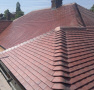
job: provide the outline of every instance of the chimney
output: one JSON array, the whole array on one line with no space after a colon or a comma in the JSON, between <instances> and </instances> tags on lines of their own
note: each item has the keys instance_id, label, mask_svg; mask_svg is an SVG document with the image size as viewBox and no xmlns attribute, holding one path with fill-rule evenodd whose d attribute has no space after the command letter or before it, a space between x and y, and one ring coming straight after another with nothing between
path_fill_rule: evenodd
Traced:
<instances>
[{"instance_id":1,"label":"chimney","mask_svg":"<svg viewBox=\"0 0 94 90\"><path fill-rule=\"evenodd\" d=\"M51 0L52 4L52 9L55 9L61 6L62 6L62 0Z\"/></svg>"}]
</instances>

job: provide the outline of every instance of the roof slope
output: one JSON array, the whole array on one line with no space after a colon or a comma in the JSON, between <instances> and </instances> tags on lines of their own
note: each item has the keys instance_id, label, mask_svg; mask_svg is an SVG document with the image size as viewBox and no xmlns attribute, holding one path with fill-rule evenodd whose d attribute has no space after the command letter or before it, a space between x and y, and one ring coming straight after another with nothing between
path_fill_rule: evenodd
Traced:
<instances>
[{"instance_id":1,"label":"roof slope","mask_svg":"<svg viewBox=\"0 0 94 90\"><path fill-rule=\"evenodd\" d=\"M78 8L82 18L85 25L86 26L94 26L94 12L92 12L89 10L79 5L77 5Z\"/></svg>"},{"instance_id":2,"label":"roof slope","mask_svg":"<svg viewBox=\"0 0 94 90\"><path fill-rule=\"evenodd\" d=\"M12 21L0 21L0 33L4 30L10 25Z\"/></svg>"},{"instance_id":3,"label":"roof slope","mask_svg":"<svg viewBox=\"0 0 94 90\"><path fill-rule=\"evenodd\" d=\"M45 90L53 90L51 89L60 90L89 90L94 89L94 38L94 28L90 29L74 27L73 28L69 27L71 28L63 28L59 30L54 30L47 33L36 38L30 40L19 45L9 49L3 52L2 53L0 56L1 60L15 76L24 87L28 90L33 89L38 90L36 89ZM2 58L5 57L7 58Z\"/></svg>"},{"instance_id":4,"label":"roof slope","mask_svg":"<svg viewBox=\"0 0 94 90\"><path fill-rule=\"evenodd\" d=\"M21 43L25 41L33 38L37 36L47 32L53 29L58 26L83 26L83 21L82 23L81 16L79 14L77 7L77 5L75 4L70 4L68 5L64 5L59 8L55 10L47 9L36 11L34 11L26 15L21 17L22 18L19 18L14 21L13 22L0 36L0 44L5 48L9 48L16 45Z\"/></svg>"},{"instance_id":5,"label":"roof slope","mask_svg":"<svg viewBox=\"0 0 94 90\"><path fill-rule=\"evenodd\" d=\"M68 64L70 75L69 73L70 77L70 82L71 84L70 89L73 90L93 90L94 88L94 43L93 45L94 41L94 28L92 29L80 29L76 30L78 29L72 30L70 32L70 30L66 32L67 47L68 55L68 63L70 64Z\"/></svg>"},{"instance_id":6,"label":"roof slope","mask_svg":"<svg viewBox=\"0 0 94 90\"><path fill-rule=\"evenodd\" d=\"M61 36L61 32L59 32L51 31L46 34L38 37L32 40L25 42L27 44L21 44L17 47L12 47L15 49L8 51L8 50L4 53L0 55L1 58L4 57L8 56L10 57L1 59L3 63L4 63L13 74L26 89L27 90L35 89L36 90L42 89L43 90L49 90L53 88L57 88L55 87L58 86L61 88L60 86L62 86L62 88L64 88L63 84L58 84L57 80L56 82L58 74L62 74L63 73L56 73L59 71L57 66L58 66L59 63L57 62L60 57L57 57L62 53L58 53L62 51L63 52L62 55L65 57L66 57L66 52L65 39L64 41L62 44L64 46L62 50L58 48L61 48L57 46L61 43L59 43L62 35L66 35L65 34L63 31ZM67 79L61 78L61 76L58 77L59 79L60 77L61 81L64 79L64 83L66 80ZM65 69L64 67L64 71L67 71L66 67ZM63 76L68 76L65 72L65 75ZM65 60L67 59L64 59L65 63L66 62ZM65 38L65 37L63 38L64 40ZM68 65L63 65L66 66Z\"/></svg>"}]
</instances>

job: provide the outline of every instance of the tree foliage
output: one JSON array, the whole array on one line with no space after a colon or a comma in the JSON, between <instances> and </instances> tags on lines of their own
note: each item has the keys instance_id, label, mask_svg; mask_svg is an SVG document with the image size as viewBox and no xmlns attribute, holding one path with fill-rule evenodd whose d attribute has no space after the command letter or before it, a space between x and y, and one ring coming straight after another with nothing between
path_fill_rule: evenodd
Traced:
<instances>
[{"instance_id":1,"label":"tree foliage","mask_svg":"<svg viewBox=\"0 0 94 90\"><path fill-rule=\"evenodd\" d=\"M90 10L93 12L94 12L94 3Z\"/></svg>"},{"instance_id":2,"label":"tree foliage","mask_svg":"<svg viewBox=\"0 0 94 90\"><path fill-rule=\"evenodd\" d=\"M16 13L15 18L18 18L24 15L24 13L21 9L20 6L21 6L19 2L17 2L16 7Z\"/></svg>"},{"instance_id":3,"label":"tree foliage","mask_svg":"<svg viewBox=\"0 0 94 90\"><path fill-rule=\"evenodd\" d=\"M16 12L12 13L10 13L10 11L8 9L4 11L4 14L1 13L0 16L0 20L13 20L18 18L24 15L24 13L21 9L21 6L19 2L17 2L16 5Z\"/></svg>"},{"instance_id":4,"label":"tree foliage","mask_svg":"<svg viewBox=\"0 0 94 90\"><path fill-rule=\"evenodd\" d=\"M0 20L6 19L4 17L4 16L5 15L1 13L0 16Z\"/></svg>"},{"instance_id":5,"label":"tree foliage","mask_svg":"<svg viewBox=\"0 0 94 90\"><path fill-rule=\"evenodd\" d=\"M7 20L11 20L11 14L9 10L8 9L4 11L4 16L6 19Z\"/></svg>"},{"instance_id":6,"label":"tree foliage","mask_svg":"<svg viewBox=\"0 0 94 90\"><path fill-rule=\"evenodd\" d=\"M16 5L16 12L22 11L21 10L20 6L21 6L19 2L17 2Z\"/></svg>"},{"instance_id":7,"label":"tree foliage","mask_svg":"<svg viewBox=\"0 0 94 90\"><path fill-rule=\"evenodd\" d=\"M0 17L3 17L3 14L1 12Z\"/></svg>"},{"instance_id":8,"label":"tree foliage","mask_svg":"<svg viewBox=\"0 0 94 90\"><path fill-rule=\"evenodd\" d=\"M17 11L15 17L15 19L20 17L24 15L24 12L22 11Z\"/></svg>"}]
</instances>

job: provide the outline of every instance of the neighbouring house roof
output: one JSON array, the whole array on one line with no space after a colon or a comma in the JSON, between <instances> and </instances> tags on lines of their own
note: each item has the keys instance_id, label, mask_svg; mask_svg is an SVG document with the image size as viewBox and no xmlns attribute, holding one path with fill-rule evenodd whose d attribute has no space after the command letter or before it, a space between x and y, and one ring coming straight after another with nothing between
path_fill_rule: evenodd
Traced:
<instances>
[{"instance_id":1,"label":"neighbouring house roof","mask_svg":"<svg viewBox=\"0 0 94 90\"><path fill-rule=\"evenodd\" d=\"M59 26L65 26L69 27L73 26L77 26L81 27L86 25L87 26L92 26L94 23L94 13L76 4L71 4L67 5L64 5L59 8L58 8L54 10L50 9L52 8L40 10L39 11L35 11L28 13L28 14L21 17L13 21L9 27L5 30L4 30L0 36L0 44L7 49L8 48L12 47L23 42L33 38L49 31L50 31L55 28Z\"/></svg>"},{"instance_id":2,"label":"neighbouring house roof","mask_svg":"<svg viewBox=\"0 0 94 90\"><path fill-rule=\"evenodd\" d=\"M5 30L12 22L13 21L0 21L0 35L1 33L1 32Z\"/></svg>"},{"instance_id":3,"label":"neighbouring house roof","mask_svg":"<svg viewBox=\"0 0 94 90\"><path fill-rule=\"evenodd\" d=\"M59 8L55 10L48 9L36 11L30 13L14 21L11 24L8 28L1 33L0 38L0 44L6 48L10 48L0 53L0 59L12 73L16 78L23 86L26 90L93 90L94 88L94 36L94 22L93 17L94 13L87 10L80 6L76 4L69 4L71 5L66 5ZM62 27L57 27L57 26L61 26ZM15 47L10 47L13 46Z\"/></svg>"}]
</instances>

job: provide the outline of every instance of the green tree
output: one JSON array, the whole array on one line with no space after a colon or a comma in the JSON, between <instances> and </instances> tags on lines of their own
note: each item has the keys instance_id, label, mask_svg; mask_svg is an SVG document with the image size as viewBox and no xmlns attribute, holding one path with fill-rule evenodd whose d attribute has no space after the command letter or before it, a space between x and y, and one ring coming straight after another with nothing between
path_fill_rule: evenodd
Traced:
<instances>
[{"instance_id":1,"label":"green tree","mask_svg":"<svg viewBox=\"0 0 94 90\"><path fill-rule=\"evenodd\" d=\"M0 17L3 17L3 14L1 12Z\"/></svg>"},{"instance_id":2,"label":"green tree","mask_svg":"<svg viewBox=\"0 0 94 90\"><path fill-rule=\"evenodd\" d=\"M15 18L18 18L24 15L24 13L21 9L20 7L21 7L20 3L18 2L17 1L16 8L16 13Z\"/></svg>"},{"instance_id":3,"label":"green tree","mask_svg":"<svg viewBox=\"0 0 94 90\"><path fill-rule=\"evenodd\" d=\"M17 2L16 5L16 12L22 11L21 10L20 6L21 6L19 2Z\"/></svg>"},{"instance_id":4,"label":"green tree","mask_svg":"<svg viewBox=\"0 0 94 90\"><path fill-rule=\"evenodd\" d=\"M22 11L18 11L17 13L16 11L15 19L20 17L24 15L24 12Z\"/></svg>"},{"instance_id":5,"label":"green tree","mask_svg":"<svg viewBox=\"0 0 94 90\"><path fill-rule=\"evenodd\" d=\"M94 3L90 10L93 12L94 12Z\"/></svg>"},{"instance_id":6,"label":"green tree","mask_svg":"<svg viewBox=\"0 0 94 90\"><path fill-rule=\"evenodd\" d=\"M6 19L7 20L11 20L11 14L9 10L8 9L4 11L4 16Z\"/></svg>"},{"instance_id":7,"label":"green tree","mask_svg":"<svg viewBox=\"0 0 94 90\"><path fill-rule=\"evenodd\" d=\"M10 13L10 11L8 9L4 11L4 14L1 13L0 16L0 20L15 20L15 19L20 17L24 15L24 13L21 9L20 7L21 7L20 3L18 1L16 4L16 12Z\"/></svg>"},{"instance_id":8,"label":"green tree","mask_svg":"<svg viewBox=\"0 0 94 90\"><path fill-rule=\"evenodd\" d=\"M1 12L0 16L0 20L4 19L3 18L3 14Z\"/></svg>"},{"instance_id":9,"label":"green tree","mask_svg":"<svg viewBox=\"0 0 94 90\"><path fill-rule=\"evenodd\" d=\"M16 14L17 13L13 12L11 14L11 19L12 21L15 20L15 16Z\"/></svg>"}]
</instances>

